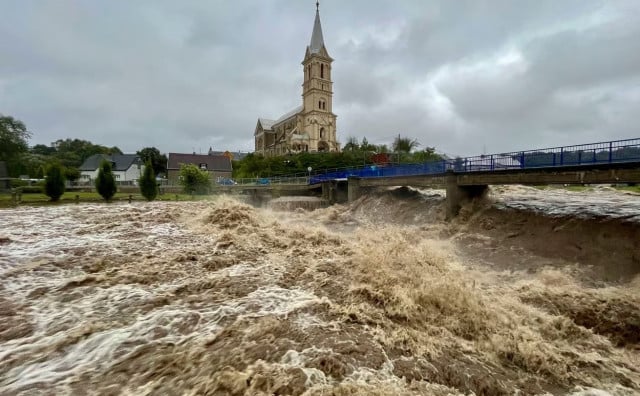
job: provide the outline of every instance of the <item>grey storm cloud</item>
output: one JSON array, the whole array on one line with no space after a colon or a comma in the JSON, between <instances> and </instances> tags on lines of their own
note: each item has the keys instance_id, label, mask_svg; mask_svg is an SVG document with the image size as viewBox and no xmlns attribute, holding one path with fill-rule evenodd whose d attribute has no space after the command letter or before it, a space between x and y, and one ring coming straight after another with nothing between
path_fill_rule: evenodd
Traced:
<instances>
[{"instance_id":1,"label":"grey storm cloud","mask_svg":"<svg viewBox=\"0 0 640 396\"><path fill-rule=\"evenodd\" d=\"M323 0L320 7L325 42L334 60L334 111L338 116L338 138L344 142L350 136L388 145L398 133L453 155L476 154L481 151L502 151L636 137L637 111L640 105L640 3L634 0L612 2L579 0L522 2L506 1L405 1ZM263 1L144 1L0 0L4 23L0 27L0 112L22 119L33 132L32 144L47 144L60 138L80 138L132 152L146 146L156 146L163 152L217 149L252 151L254 126L258 117L275 118L301 104L302 59L311 34L316 1L283 0Z\"/></svg>"}]
</instances>

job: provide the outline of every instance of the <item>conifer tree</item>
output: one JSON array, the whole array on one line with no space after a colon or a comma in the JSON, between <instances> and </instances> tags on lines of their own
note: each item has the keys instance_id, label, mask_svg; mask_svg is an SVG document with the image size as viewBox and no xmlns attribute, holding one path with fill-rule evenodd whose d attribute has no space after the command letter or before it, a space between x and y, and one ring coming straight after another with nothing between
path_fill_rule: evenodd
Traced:
<instances>
[{"instance_id":1,"label":"conifer tree","mask_svg":"<svg viewBox=\"0 0 640 396\"><path fill-rule=\"evenodd\" d=\"M98 175L95 182L96 188L99 194L109 203L111 199L115 194L117 189L112 171L111 163L107 161L103 161L100 167Z\"/></svg>"},{"instance_id":2,"label":"conifer tree","mask_svg":"<svg viewBox=\"0 0 640 396\"><path fill-rule=\"evenodd\" d=\"M158 193L158 189L152 164L149 160L145 164L145 168L143 174L139 180L139 185L141 193L148 201L153 201L156 197Z\"/></svg>"},{"instance_id":3,"label":"conifer tree","mask_svg":"<svg viewBox=\"0 0 640 396\"><path fill-rule=\"evenodd\" d=\"M65 176L61 165L57 163L53 163L47 168L46 173L45 190L45 194L54 202L58 201L64 193L65 189Z\"/></svg>"}]
</instances>

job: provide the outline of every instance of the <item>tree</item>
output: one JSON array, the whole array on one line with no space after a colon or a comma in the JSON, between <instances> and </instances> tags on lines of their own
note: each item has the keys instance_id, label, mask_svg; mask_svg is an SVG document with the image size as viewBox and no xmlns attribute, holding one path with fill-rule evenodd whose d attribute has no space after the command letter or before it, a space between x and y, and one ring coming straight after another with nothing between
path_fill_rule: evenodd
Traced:
<instances>
[{"instance_id":1,"label":"tree","mask_svg":"<svg viewBox=\"0 0 640 396\"><path fill-rule=\"evenodd\" d=\"M372 144L369 143L366 137L363 137L362 142L360 146L360 149L363 151L376 151L376 146Z\"/></svg>"},{"instance_id":2,"label":"tree","mask_svg":"<svg viewBox=\"0 0 640 396\"><path fill-rule=\"evenodd\" d=\"M116 193L117 189L112 171L111 163L107 161L103 161L100 166L99 172L95 182L96 188L99 193L108 203Z\"/></svg>"},{"instance_id":3,"label":"tree","mask_svg":"<svg viewBox=\"0 0 640 396\"><path fill-rule=\"evenodd\" d=\"M211 182L208 171L199 169L195 164L182 164L180 170L180 182L183 187L185 193L194 194L207 194L211 186Z\"/></svg>"},{"instance_id":4,"label":"tree","mask_svg":"<svg viewBox=\"0 0 640 396\"><path fill-rule=\"evenodd\" d=\"M356 138L352 136L347 139L347 141L343 147L343 151L356 151L360 149L360 146L358 142L357 138Z\"/></svg>"},{"instance_id":5,"label":"tree","mask_svg":"<svg viewBox=\"0 0 640 396\"><path fill-rule=\"evenodd\" d=\"M9 174L17 177L15 167L21 156L28 151L28 145L27 140L31 137L31 133L27 130L24 123L10 116L5 116L0 113L0 161L6 161Z\"/></svg>"},{"instance_id":6,"label":"tree","mask_svg":"<svg viewBox=\"0 0 640 396\"><path fill-rule=\"evenodd\" d=\"M56 162L51 164L47 168L46 174L45 189L45 194L50 197L51 201L55 202L59 200L64 193L65 189L65 178L64 171L62 167L59 163Z\"/></svg>"},{"instance_id":7,"label":"tree","mask_svg":"<svg viewBox=\"0 0 640 396\"><path fill-rule=\"evenodd\" d=\"M408 153L421 144L416 140L418 139L403 138L399 135L394 141L392 147L394 152L404 153Z\"/></svg>"},{"instance_id":8,"label":"tree","mask_svg":"<svg viewBox=\"0 0 640 396\"><path fill-rule=\"evenodd\" d=\"M155 175L166 174L167 159L166 155L160 153L158 149L154 147L146 147L136 153L141 159L145 163L150 161Z\"/></svg>"},{"instance_id":9,"label":"tree","mask_svg":"<svg viewBox=\"0 0 640 396\"><path fill-rule=\"evenodd\" d=\"M81 177L81 173L79 169L74 167L65 167L64 172L65 178L71 182L75 182Z\"/></svg>"},{"instance_id":10,"label":"tree","mask_svg":"<svg viewBox=\"0 0 640 396\"><path fill-rule=\"evenodd\" d=\"M436 153L434 147L427 147L423 150L417 151L413 154L413 160L417 162L428 162L441 160L443 157Z\"/></svg>"},{"instance_id":11,"label":"tree","mask_svg":"<svg viewBox=\"0 0 640 396\"><path fill-rule=\"evenodd\" d=\"M121 150L117 147L108 147L94 144L89 141L78 139L67 139L63 140L59 140L54 143L56 150L55 156L64 166L71 167L78 167L89 157L95 154L104 154L109 155L118 154L122 154Z\"/></svg>"},{"instance_id":12,"label":"tree","mask_svg":"<svg viewBox=\"0 0 640 396\"><path fill-rule=\"evenodd\" d=\"M47 156L54 154L56 151L55 147L47 146L42 144L38 144L34 146L30 149L30 153Z\"/></svg>"},{"instance_id":13,"label":"tree","mask_svg":"<svg viewBox=\"0 0 640 396\"><path fill-rule=\"evenodd\" d=\"M141 193L148 201L153 201L156 197L158 193L158 187L155 178L155 174L151 162L147 161L145 164L145 168L143 174L139 180L139 185Z\"/></svg>"}]
</instances>

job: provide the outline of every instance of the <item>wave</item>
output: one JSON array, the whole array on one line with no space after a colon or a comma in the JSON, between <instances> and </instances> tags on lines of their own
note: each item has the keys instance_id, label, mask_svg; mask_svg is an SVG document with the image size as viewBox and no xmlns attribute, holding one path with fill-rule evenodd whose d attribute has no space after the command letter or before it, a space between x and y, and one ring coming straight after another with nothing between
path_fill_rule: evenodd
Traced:
<instances>
[{"instance_id":1,"label":"wave","mask_svg":"<svg viewBox=\"0 0 640 396\"><path fill-rule=\"evenodd\" d=\"M538 215L501 208L493 201L472 203L454 222L445 222L443 194L432 190L393 189L364 197L350 205L288 212L256 208L225 197L208 202L164 202L9 209L2 213L7 225L2 232L0 303L0 392L5 394L96 393L140 394L327 395L567 394L603 393L630 395L640 391L638 337L640 280L630 271L623 282L591 277L591 273L575 266L591 267L598 260L592 256L543 254L545 245L527 242L527 238L543 240L545 230L567 239L590 224L559 218L534 220ZM619 220L615 223L592 226L593 246L624 246ZM629 260L620 253L612 263ZM629 252L636 247L628 237ZM523 234L509 237L513 229Z\"/></svg>"}]
</instances>

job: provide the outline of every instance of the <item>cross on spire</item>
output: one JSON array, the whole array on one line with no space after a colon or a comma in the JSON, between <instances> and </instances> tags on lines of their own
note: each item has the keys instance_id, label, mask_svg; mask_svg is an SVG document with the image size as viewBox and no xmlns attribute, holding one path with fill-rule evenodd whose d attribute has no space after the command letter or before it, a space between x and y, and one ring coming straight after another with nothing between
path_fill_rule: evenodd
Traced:
<instances>
[{"instance_id":1,"label":"cross on spire","mask_svg":"<svg viewBox=\"0 0 640 396\"><path fill-rule=\"evenodd\" d=\"M319 0L317 0L316 3L317 11L319 11Z\"/></svg>"}]
</instances>

